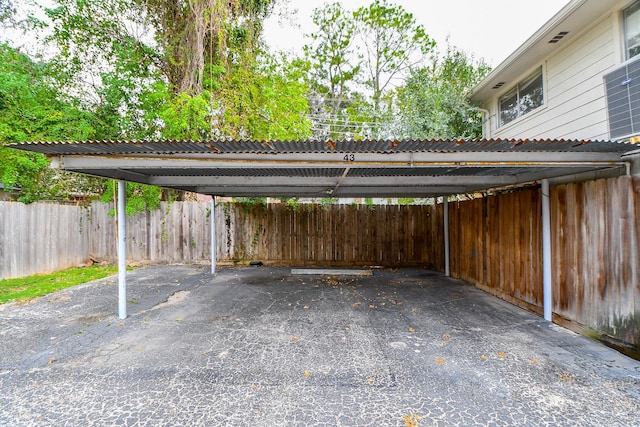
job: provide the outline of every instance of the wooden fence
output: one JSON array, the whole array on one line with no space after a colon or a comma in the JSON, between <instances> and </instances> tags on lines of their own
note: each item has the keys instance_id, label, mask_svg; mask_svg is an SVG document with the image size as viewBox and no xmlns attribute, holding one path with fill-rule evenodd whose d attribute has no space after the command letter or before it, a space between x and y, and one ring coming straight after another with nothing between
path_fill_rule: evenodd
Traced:
<instances>
[{"instance_id":1,"label":"wooden fence","mask_svg":"<svg viewBox=\"0 0 640 427\"><path fill-rule=\"evenodd\" d=\"M332 265L420 265L434 267L440 263L443 255L442 224L442 209L437 209L432 206L381 206L371 207L364 205L301 205L295 209L281 204L262 205L252 209L237 205L222 205L223 234L218 237L219 260L254 260L292 265L309 265L313 264Z\"/></svg>"},{"instance_id":2,"label":"wooden fence","mask_svg":"<svg viewBox=\"0 0 640 427\"><path fill-rule=\"evenodd\" d=\"M239 204L219 204L216 209L217 251L219 261L255 261L291 265L363 265L418 266L444 271L443 205L431 206L301 205L295 209L279 203L248 208ZM640 176L634 176L555 186L551 190L554 315L556 319L568 319L640 347ZM538 187L501 195L450 203L451 273L507 300L539 313L542 308L541 197ZM36 204L28 206L0 201L0 278L16 277L80 264L90 257L114 261L116 257L115 220L108 213L113 206L95 202L90 208ZM210 258L209 203L177 202L171 204L163 203L160 209L128 218L128 260L159 262L208 262Z\"/></svg>"},{"instance_id":3,"label":"wooden fence","mask_svg":"<svg viewBox=\"0 0 640 427\"><path fill-rule=\"evenodd\" d=\"M240 204L218 204L216 208L217 260L223 262L260 261L271 264L304 265L421 265L434 267L443 263L442 209L431 206L420 206L312 205L302 204L295 208L281 204L247 206ZM160 209L127 218L127 258L133 260L148 260L156 262L201 262L210 260L210 223L208 203L177 202L172 204L162 203ZM114 261L117 255L114 219L107 214L113 207L108 204L96 203L92 207L93 236L90 240L90 253L96 258Z\"/></svg>"},{"instance_id":4,"label":"wooden fence","mask_svg":"<svg viewBox=\"0 0 640 427\"><path fill-rule=\"evenodd\" d=\"M210 260L210 239L209 204L205 202L178 202L172 203L162 202L159 209L127 217L127 260L173 263L192 263ZM92 232L89 244L89 254L95 259L115 261L117 257L116 223L113 214L113 203L93 203L91 207L92 216L91 221ZM222 232L222 222L218 219L218 231ZM217 210L221 212L221 205Z\"/></svg>"},{"instance_id":5,"label":"wooden fence","mask_svg":"<svg viewBox=\"0 0 640 427\"><path fill-rule=\"evenodd\" d=\"M552 255L554 260L553 277L555 313L623 341L640 347L640 176L625 177L552 187L551 198L553 241Z\"/></svg>"},{"instance_id":6,"label":"wooden fence","mask_svg":"<svg viewBox=\"0 0 640 427\"><path fill-rule=\"evenodd\" d=\"M640 347L640 176L618 178L555 186L551 188L552 274L554 320L562 322L574 322L629 344ZM502 298L536 312L542 313L543 296L542 292L541 195L539 189L526 189L517 192L450 204L451 255L451 275L468 281Z\"/></svg>"},{"instance_id":7,"label":"wooden fence","mask_svg":"<svg viewBox=\"0 0 640 427\"><path fill-rule=\"evenodd\" d=\"M8 202L0 202L0 279L18 277L75 266L87 261L89 236L93 231L88 229L92 211L81 207L42 203L26 204Z\"/></svg>"},{"instance_id":8,"label":"wooden fence","mask_svg":"<svg viewBox=\"0 0 640 427\"><path fill-rule=\"evenodd\" d=\"M523 189L516 192L455 203L450 203L450 245L451 275L469 281L490 292L533 311L541 312L543 302L542 285L541 204L540 189Z\"/></svg>"}]
</instances>

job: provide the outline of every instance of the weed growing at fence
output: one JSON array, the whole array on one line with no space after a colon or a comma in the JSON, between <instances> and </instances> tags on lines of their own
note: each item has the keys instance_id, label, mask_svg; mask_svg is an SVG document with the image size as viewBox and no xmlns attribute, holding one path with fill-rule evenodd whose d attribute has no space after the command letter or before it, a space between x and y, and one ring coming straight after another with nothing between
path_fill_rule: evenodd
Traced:
<instances>
[{"instance_id":1,"label":"weed growing at fence","mask_svg":"<svg viewBox=\"0 0 640 427\"><path fill-rule=\"evenodd\" d=\"M118 271L116 266L95 266L88 267L74 268L58 271L51 274L42 274L19 278L0 280L0 303L5 303L11 301L16 301L25 300L42 296L49 294L58 290L73 286L106 277L114 274Z\"/></svg>"}]
</instances>

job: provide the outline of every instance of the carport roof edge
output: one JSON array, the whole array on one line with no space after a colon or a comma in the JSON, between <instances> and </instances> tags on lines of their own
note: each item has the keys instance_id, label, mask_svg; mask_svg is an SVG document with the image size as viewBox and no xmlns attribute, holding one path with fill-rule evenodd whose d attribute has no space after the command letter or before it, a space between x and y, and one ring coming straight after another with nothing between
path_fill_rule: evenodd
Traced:
<instances>
[{"instance_id":1,"label":"carport roof edge","mask_svg":"<svg viewBox=\"0 0 640 427\"><path fill-rule=\"evenodd\" d=\"M412 152L528 152L536 151L551 152L607 152L624 153L637 148L634 144L617 142L565 139L424 139L388 140L334 140L266 141L244 140L129 140L75 141L41 142L29 142L10 145L11 147L51 155L98 155L153 154L164 155L168 154L227 153L263 154L288 153L387 153Z\"/></svg>"},{"instance_id":2,"label":"carport roof edge","mask_svg":"<svg viewBox=\"0 0 640 427\"><path fill-rule=\"evenodd\" d=\"M13 148L42 153L52 158L52 167L69 171L212 195L229 196L319 197L424 197L468 193L522 185L544 179L614 168L624 170L623 155L638 149L635 144L601 141L554 139L487 139L467 140L434 139L430 140L250 141L178 141L174 140L132 141L37 142L9 145Z\"/></svg>"}]
</instances>

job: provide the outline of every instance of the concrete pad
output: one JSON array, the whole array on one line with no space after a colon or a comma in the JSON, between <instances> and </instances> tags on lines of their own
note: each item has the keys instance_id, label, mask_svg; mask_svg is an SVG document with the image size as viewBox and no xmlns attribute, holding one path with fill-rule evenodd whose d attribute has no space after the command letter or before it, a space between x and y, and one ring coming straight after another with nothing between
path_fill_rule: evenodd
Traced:
<instances>
[{"instance_id":1,"label":"concrete pad","mask_svg":"<svg viewBox=\"0 0 640 427\"><path fill-rule=\"evenodd\" d=\"M128 320L117 320L117 285L114 277L67 289L29 303L0 305L0 425L22 426L83 425L171 426L316 426L563 425L567 426L640 425L640 363L500 300L461 281L422 269L380 270L366 277L293 276L288 268L224 268L213 278L206 267L169 266L139 269L129 274Z\"/></svg>"},{"instance_id":2,"label":"concrete pad","mask_svg":"<svg viewBox=\"0 0 640 427\"><path fill-rule=\"evenodd\" d=\"M324 275L347 276L368 276L372 275L372 271L368 269L347 269L325 268L295 268L291 270L291 274L296 275Z\"/></svg>"}]
</instances>

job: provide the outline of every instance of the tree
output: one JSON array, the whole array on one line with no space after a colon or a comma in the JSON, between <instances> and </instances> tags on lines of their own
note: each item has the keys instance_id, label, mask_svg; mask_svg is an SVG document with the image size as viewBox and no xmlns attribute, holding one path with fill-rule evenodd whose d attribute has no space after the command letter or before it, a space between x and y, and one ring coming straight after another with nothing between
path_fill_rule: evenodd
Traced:
<instances>
[{"instance_id":1,"label":"tree","mask_svg":"<svg viewBox=\"0 0 640 427\"><path fill-rule=\"evenodd\" d=\"M321 30L308 34L312 42L304 47L305 54L311 65L309 76L312 98L312 115L317 131L316 135L326 138L333 138L349 132L350 123L346 114L346 108L350 106L351 88L361 70L361 58L356 51L355 40L356 25L351 15L344 9L340 3L333 3L313 10L313 23Z\"/></svg>"},{"instance_id":2,"label":"tree","mask_svg":"<svg viewBox=\"0 0 640 427\"><path fill-rule=\"evenodd\" d=\"M314 11L314 22L318 28L308 36L312 41L306 48L307 56L312 64L311 87L321 100L320 107L313 110L315 124L330 124L327 128L316 129L316 136L324 137L377 138L394 136L391 132L394 115L394 87L403 81L412 69L428 60L435 44L422 26L417 24L413 15L400 6L393 5L384 0L376 0L371 4L348 14L339 4L329 4Z\"/></svg>"},{"instance_id":3,"label":"tree","mask_svg":"<svg viewBox=\"0 0 640 427\"><path fill-rule=\"evenodd\" d=\"M95 134L94 115L74 105L49 82L56 78L48 64L35 62L29 57L6 44L0 44L0 181L7 187L16 187L20 189L19 200L27 202L43 199L66 199L72 194L95 190L99 185L96 180L77 177L70 180L68 174L57 173L47 168L48 162L45 157L39 154L18 151L4 147L9 143L32 141L56 141L69 139L91 139Z\"/></svg>"},{"instance_id":4,"label":"tree","mask_svg":"<svg viewBox=\"0 0 640 427\"><path fill-rule=\"evenodd\" d=\"M5 23L10 22L15 14L15 8L11 0L0 0L0 23L4 24Z\"/></svg>"},{"instance_id":5,"label":"tree","mask_svg":"<svg viewBox=\"0 0 640 427\"><path fill-rule=\"evenodd\" d=\"M401 78L416 65L424 62L435 46L435 42L427 34L423 26L417 24L414 17L401 6L393 5L384 0L375 0L374 2L355 11L353 15L357 25L357 32L364 46L367 75L365 82L371 90L371 96L373 104L374 120L378 122L382 113L382 105L384 94L390 87L395 79Z\"/></svg>"},{"instance_id":6,"label":"tree","mask_svg":"<svg viewBox=\"0 0 640 427\"><path fill-rule=\"evenodd\" d=\"M59 0L55 6L47 10L53 34L48 38L60 51L54 62L68 79L57 82L69 92L83 94L84 105L93 110L100 119L96 125L96 136L100 139L228 139L295 139L310 135L305 84L295 63L281 57L272 57L263 51L260 39L262 21L271 11L274 2L270 0L192 0L185 2L178 0L112 0L108 2L97 0ZM128 190L135 197L148 201L158 193L156 189L142 187ZM139 206L151 206L147 201Z\"/></svg>"},{"instance_id":7,"label":"tree","mask_svg":"<svg viewBox=\"0 0 640 427\"><path fill-rule=\"evenodd\" d=\"M53 34L51 38L60 47L64 64L72 71L79 71L79 67L112 65L126 58L121 54L125 50L129 55L127 66L137 70L154 69L159 71L175 94L185 92L193 96L202 92L209 67L219 65L231 67L236 60L237 48L240 44L245 52L258 46L262 20L271 12L272 0L193 0L186 2L175 0L112 0L107 2L98 0L57 0L58 4L46 11L53 24Z\"/></svg>"},{"instance_id":8,"label":"tree","mask_svg":"<svg viewBox=\"0 0 640 427\"><path fill-rule=\"evenodd\" d=\"M413 70L403 86L397 89L397 108L400 128L398 133L401 137L418 139L429 138L478 138L482 136L482 117L479 111L469 103L468 96L471 89L489 73L490 67L482 61L475 61L463 52L450 46L442 58L435 57L431 66Z\"/></svg>"},{"instance_id":9,"label":"tree","mask_svg":"<svg viewBox=\"0 0 640 427\"><path fill-rule=\"evenodd\" d=\"M93 104L103 120L101 130L108 138L165 138L178 139L241 138L260 139L273 135L291 138L307 135L309 126L306 116L306 89L302 87L295 68L285 71L292 64L284 58L271 58L262 48L259 38L263 19L271 12L273 0L193 0L186 2L171 0L134 1L116 0L107 3L96 0L59 0L59 5L48 11L54 30L52 38L60 49L59 65L73 75L80 77L79 86L86 86L87 75L100 77L91 86L95 97ZM274 89L291 96L279 100ZM273 130L279 126L297 132L289 133Z\"/></svg>"}]
</instances>

